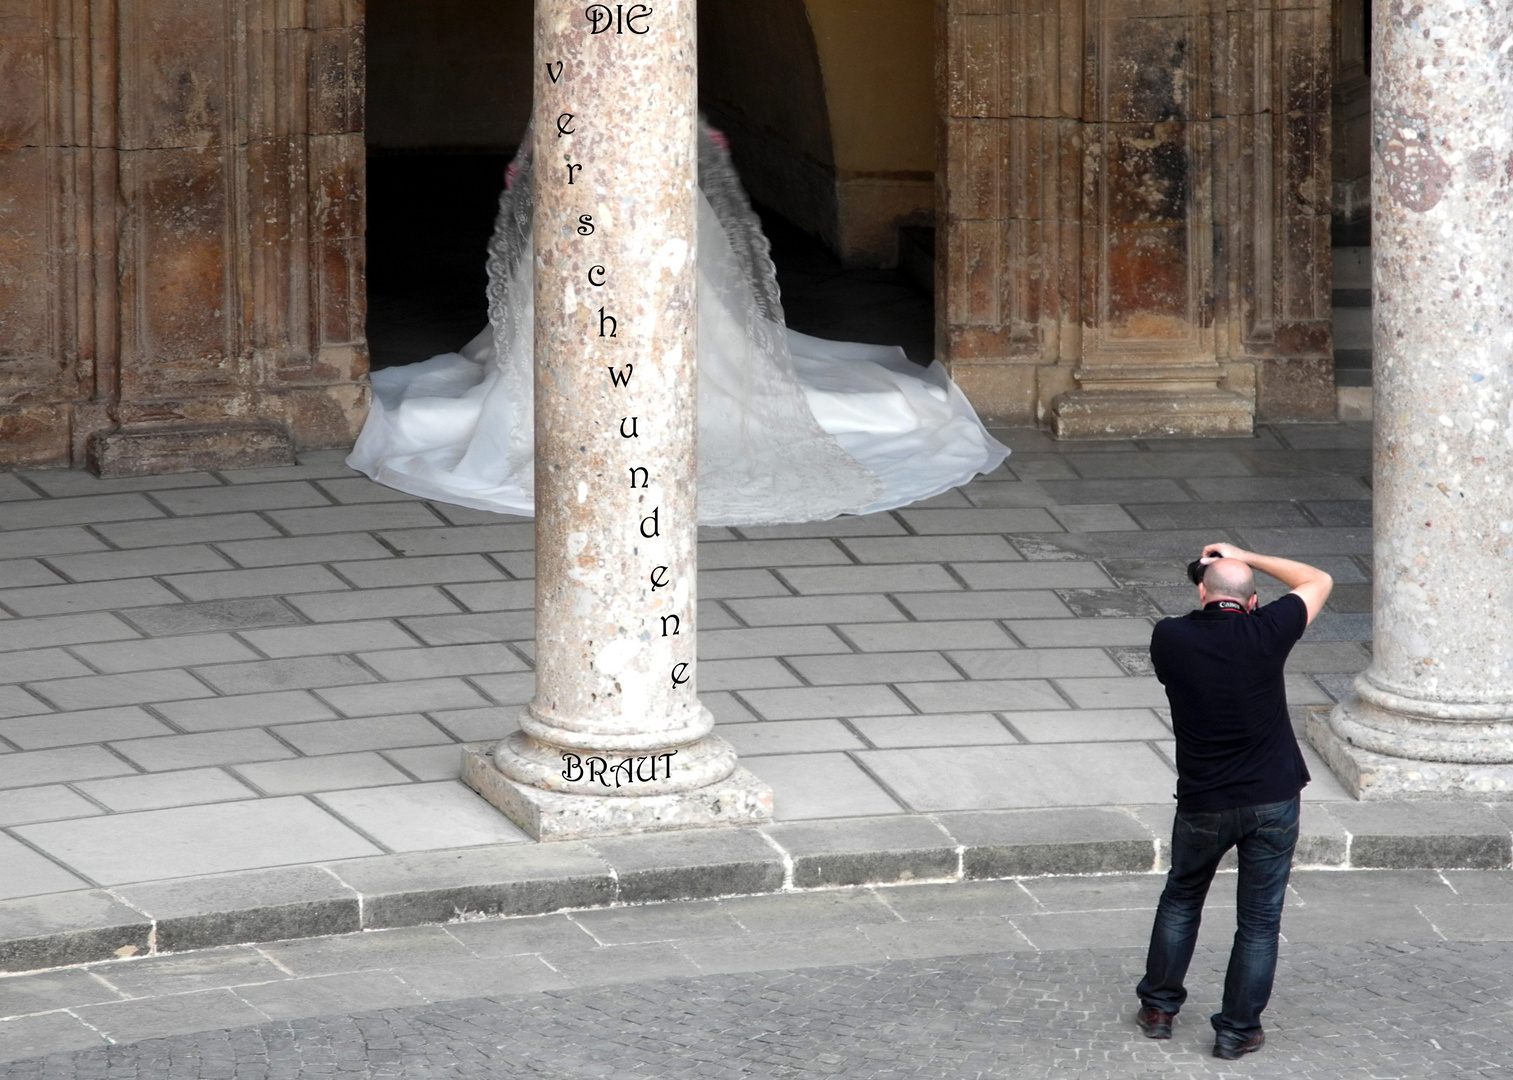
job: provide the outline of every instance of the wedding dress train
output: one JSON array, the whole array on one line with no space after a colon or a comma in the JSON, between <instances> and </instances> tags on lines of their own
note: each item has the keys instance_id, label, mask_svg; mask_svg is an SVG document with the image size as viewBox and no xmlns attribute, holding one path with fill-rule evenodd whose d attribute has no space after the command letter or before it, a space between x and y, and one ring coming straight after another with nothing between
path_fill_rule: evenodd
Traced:
<instances>
[{"instance_id":1,"label":"wedding dress train","mask_svg":"<svg viewBox=\"0 0 1513 1080\"><path fill-rule=\"evenodd\" d=\"M896 347L826 341L786 329L767 241L723 148L705 128L699 152L698 290L699 521L710 526L811 521L894 508L939 494L999 465L1009 451L987 433L970 404L937 361L921 369ZM528 516L533 513L533 290L531 248L532 171L529 137L512 167L488 255L490 325L460 351L372 373L373 407L347 463L381 483L418 496L491 511Z\"/></svg>"}]
</instances>

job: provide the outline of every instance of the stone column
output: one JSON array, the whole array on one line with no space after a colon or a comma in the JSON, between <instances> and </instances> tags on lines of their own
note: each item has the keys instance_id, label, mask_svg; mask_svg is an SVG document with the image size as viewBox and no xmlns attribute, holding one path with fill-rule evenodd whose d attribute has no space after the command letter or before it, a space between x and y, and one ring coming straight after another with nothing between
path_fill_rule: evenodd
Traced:
<instances>
[{"instance_id":1,"label":"stone column","mask_svg":"<svg viewBox=\"0 0 1513 1080\"><path fill-rule=\"evenodd\" d=\"M1309 733L1335 770L1363 798L1456 796L1513 799L1513 303L1513 10L1507 5L1470 5L1430 0L1422 7L1382 4L1375 32L1372 166L1375 329L1374 564L1373 662L1326 722L1316 716Z\"/></svg>"},{"instance_id":2,"label":"stone column","mask_svg":"<svg viewBox=\"0 0 1513 1080\"><path fill-rule=\"evenodd\" d=\"M538 0L536 10L534 221L537 616L535 697L520 717L521 730L486 755L470 755L464 772L469 783L540 839L766 820L771 817L771 791L737 765L733 748L712 734L713 718L696 697L697 446L696 311L697 135L695 1L585 6L580 0Z\"/></svg>"}]
</instances>

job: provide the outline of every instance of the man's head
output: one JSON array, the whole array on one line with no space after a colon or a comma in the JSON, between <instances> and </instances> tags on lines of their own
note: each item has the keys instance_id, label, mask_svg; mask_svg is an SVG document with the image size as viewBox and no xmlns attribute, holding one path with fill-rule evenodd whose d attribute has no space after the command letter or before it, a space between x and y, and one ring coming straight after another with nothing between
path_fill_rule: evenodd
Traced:
<instances>
[{"instance_id":1,"label":"man's head","mask_svg":"<svg viewBox=\"0 0 1513 1080\"><path fill-rule=\"evenodd\" d=\"M1245 605L1248 610L1254 610L1258 602L1252 570L1247 564L1237 559L1221 558L1206 565L1202 580L1199 584L1200 605L1221 599L1231 599Z\"/></svg>"}]
</instances>

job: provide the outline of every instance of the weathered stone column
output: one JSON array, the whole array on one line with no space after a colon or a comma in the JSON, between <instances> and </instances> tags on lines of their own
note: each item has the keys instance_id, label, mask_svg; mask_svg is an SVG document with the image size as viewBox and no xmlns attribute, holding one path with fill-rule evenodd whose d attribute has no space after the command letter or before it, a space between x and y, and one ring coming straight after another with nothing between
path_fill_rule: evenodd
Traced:
<instances>
[{"instance_id":1,"label":"weathered stone column","mask_svg":"<svg viewBox=\"0 0 1513 1080\"><path fill-rule=\"evenodd\" d=\"M1381 6L1375 33L1372 170L1375 325L1374 662L1355 682L1355 694L1311 726L1311 736L1338 773L1364 798L1451 796L1513 798L1513 305L1513 8L1432 0L1409 9L1395 0Z\"/></svg>"},{"instance_id":2,"label":"weathered stone column","mask_svg":"<svg viewBox=\"0 0 1513 1080\"><path fill-rule=\"evenodd\" d=\"M466 764L468 782L540 839L766 820L771 816L771 791L737 765L733 748L712 734L713 718L696 698L696 311L697 138L695 0L585 6L580 0L537 0L536 15L534 218L537 617L535 697L520 717L521 731Z\"/></svg>"}]
</instances>

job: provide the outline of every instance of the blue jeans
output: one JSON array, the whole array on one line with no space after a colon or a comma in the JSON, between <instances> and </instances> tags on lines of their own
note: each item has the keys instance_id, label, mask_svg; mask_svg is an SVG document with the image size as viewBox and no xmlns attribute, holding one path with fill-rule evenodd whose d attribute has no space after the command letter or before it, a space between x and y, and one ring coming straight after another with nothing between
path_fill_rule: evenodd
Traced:
<instances>
[{"instance_id":1,"label":"blue jeans","mask_svg":"<svg viewBox=\"0 0 1513 1080\"><path fill-rule=\"evenodd\" d=\"M1238 847L1237 926L1225 981L1221 1011L1210 1018L1218 1040L1230 1044L1246 1041L1261 1029L1260 1019L1273 987L1281 913L1299 826L1299 798L1286 801L1207 812L1178 812L1173 827L1171 866L1155 917L1145 974L1136 991L1143 1005L1176 1014L1188 996L1183 983L1195 947L1205 898L1220 860L1231 847Z\"/></svg>"}]
</instances>

